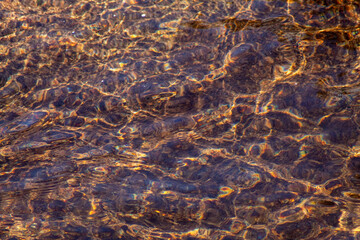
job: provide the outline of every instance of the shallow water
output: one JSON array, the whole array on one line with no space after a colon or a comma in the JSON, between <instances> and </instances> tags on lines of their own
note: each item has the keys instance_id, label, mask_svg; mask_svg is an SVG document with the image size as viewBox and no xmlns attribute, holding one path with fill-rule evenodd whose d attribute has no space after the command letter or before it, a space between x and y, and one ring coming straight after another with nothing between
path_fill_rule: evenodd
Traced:
<instances>
[{"instance_id":1,"label":"shallow water","mask_svg":"<svg viewBox=\"0 0 360 240\"><path fill-rule=\"evenodd\" d=\"M310 239L360 239L360 201L359 56L360 4L354 1L285 1L279 0L223 1L132 0L116 1L38 0L0 1L0 239Z\"/></svg>"}]
</instances>

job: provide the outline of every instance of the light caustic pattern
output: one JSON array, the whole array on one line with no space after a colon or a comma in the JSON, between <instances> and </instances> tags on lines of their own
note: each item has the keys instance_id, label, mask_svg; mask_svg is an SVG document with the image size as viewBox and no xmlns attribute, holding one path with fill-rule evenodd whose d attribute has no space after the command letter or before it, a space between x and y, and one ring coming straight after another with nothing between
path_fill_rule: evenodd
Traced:
<instances>
[{"instance_id":1,"label":"light caustic pattern","mask_svg":"<svg viewBox=\"0 0 360 240\"><path fill-rule=\"evenodd\" d=\"M360 163L359 124L359 21L360 5L355 1L286 1L282 0L222 1L133 0L119 1L67 1L0 1L0 239L356 239L360 237L359 206Z\"/></svg>"}]
</instances>

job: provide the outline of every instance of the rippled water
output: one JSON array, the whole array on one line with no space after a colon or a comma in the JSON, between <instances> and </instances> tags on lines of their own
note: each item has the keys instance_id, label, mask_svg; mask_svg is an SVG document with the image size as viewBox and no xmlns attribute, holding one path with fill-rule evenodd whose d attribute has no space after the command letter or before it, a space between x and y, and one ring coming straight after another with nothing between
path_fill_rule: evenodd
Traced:
<instances>
[{"instance_id":1,"label":"rippled water","mask_svg":"<svg viewBox=\"0 0 360 240\"><path fill-rule=\"evenodd\" d=\"M359 55L360 4L355 1L260 0L226 1L136 0L109 1L45 0L4 0L0 5L0 239L292 239L360 239L360 174Z\"/></svg>"}]
</instances>

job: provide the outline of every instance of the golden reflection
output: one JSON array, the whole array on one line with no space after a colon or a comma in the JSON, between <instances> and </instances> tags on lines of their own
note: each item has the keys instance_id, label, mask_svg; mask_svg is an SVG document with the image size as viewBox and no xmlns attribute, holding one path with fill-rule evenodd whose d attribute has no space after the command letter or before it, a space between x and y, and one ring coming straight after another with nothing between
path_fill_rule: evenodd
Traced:
<instances>
[{"instance_id":1,"label":"golden reflection","mask_svg":"<svg viewBox=\"0 0 360 240\"><path fill-rule=\"evenodd\" d=\"M359 237L359 134L359 4L355 1L318 1L315 5L304 0L198 1L143 0L107 1L67 1L63 0L11 1L0 1L0 185L0 232L4 239L239 239L322 239L350 239Z\"/></svg>"}]
</instances>

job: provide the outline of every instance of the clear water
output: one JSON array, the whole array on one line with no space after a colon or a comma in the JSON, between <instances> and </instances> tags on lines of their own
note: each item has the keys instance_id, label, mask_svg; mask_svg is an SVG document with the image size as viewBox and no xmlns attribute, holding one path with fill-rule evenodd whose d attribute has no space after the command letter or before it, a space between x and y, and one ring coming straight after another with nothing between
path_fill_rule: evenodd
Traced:
<instances>
[{"instance_id":1,"label":"clear water","mask_svg":"<svg viewBox=\"0 0 360 240\"><path fill-rule=\"evenodd\" d=\"M225 1L127 0L121 1L31 0L0 2L0 239L359 239L360 184L359 129L359 21L360 5L355 1L283 1L279 0Z\"/></svg>"}]
</instances>

